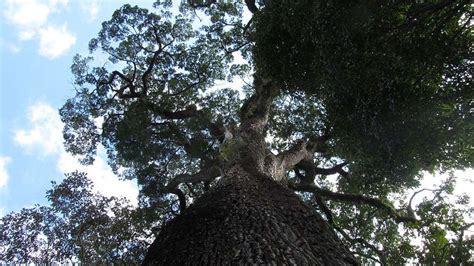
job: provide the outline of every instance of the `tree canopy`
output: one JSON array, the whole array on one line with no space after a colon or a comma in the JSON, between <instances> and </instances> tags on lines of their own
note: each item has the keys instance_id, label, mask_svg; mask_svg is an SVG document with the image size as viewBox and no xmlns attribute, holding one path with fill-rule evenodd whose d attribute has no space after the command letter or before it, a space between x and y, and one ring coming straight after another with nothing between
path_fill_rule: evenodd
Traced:
<instances>
[{"instance_id":1,"label":"tree canopy","mask_svg":"<svg viewBox=\"0 0 474 266\"><path fill-rule=\"evenodd\" d=\"M333 154L351 163L351 170L361 182L358 186L372 186L376 189L404 188L413 184L413 177L421 170L434 170L441 166L447 168L472 167L472 109L473 105L472 74L472 34L466 34L471 22L468 14L473 11L467 1L433 1L417 4L407 1L387 1L383 3L375 1L297 1L298 5L285 1L267 1L263 12L256 17L255 52L255 65L266 75L279 79L289 94L302 92L320 103L322 115L305 112L302 121L307 121L315 115L319 118L323 129L330 129L334 141ZM303 123L306 130L289 130L288 134L274 133L283 139L291 138L290 134L311 133L321 130L317 123ZM304 106L313 101L298 103Z\"/></svg>"},{"instance_id":2,"label":"tree canopy","mask_svg":"<svg viewBox=\"0 0 474 266\"><path fill-rule=\"evenodd\" d=\"M463 235L471 226L468 215L473 215L466 196L461 196L455 205L446 201L456 183L453 176L415 207L412 200L420 191L412 196L406 192L417 190L423 172L447 171L473 167L474 157L473 89L472 4L465 0L390 1L311 1L211 1L187 1L176 8L171 1L157 1L152 11L128 4L114 12L111 19L103 23L98 36L89 42L90 55L75 55L71 69L75 79L76 95L67 101L61 109L66 149L87 164L92 162L99 144L106 148L110 166L124 178L136 179L140 188L140 210L147 214L150 220L163 221L163 215L156 211L164 206L183 210L192 202L214 186L222 168L239 144L228 140L244 122L255 116L263 117L262 129L268 149L275 157L296 154L281 171L279 181L294 190L329 222L360 260L396 264L414 260L425 263L472 262L473 241ZM240 79L245 81L242 87L220 88L217 84L226 79L230 84ZM421 238L422 246L415 246L413 238ZM81 204L73 199L65 204Z\"/></svg>"}]
</instances>

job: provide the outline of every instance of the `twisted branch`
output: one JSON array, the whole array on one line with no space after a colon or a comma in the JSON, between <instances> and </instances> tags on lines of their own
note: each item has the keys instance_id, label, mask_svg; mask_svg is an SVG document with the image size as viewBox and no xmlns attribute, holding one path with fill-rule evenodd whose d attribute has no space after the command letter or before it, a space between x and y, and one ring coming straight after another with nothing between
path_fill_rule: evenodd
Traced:
<instances>
[{"instance_id":1,"label":"twisted branch","mask_svg":"<svg viewBox=\"0 0 474 266\"><path fill-rule=\"evenodd\" d=\"M391 206L383 202L382 200L361 195L357 194L347 194L335 192L328 190L320 188L313 184L297 183L299 184L292 183L289 187L297 191L306 192L310 192L318 195L319 196L327 198L338 201L346 202L354 204L366 204L377 208L387 212L390 217L394 219L397 223L406 222L418 222L419 220L412 216L404 216L400 214Z\"/></svg>"},{"instance_id":2,"label":"twisted branch","mask_svg":"<svg viewBox=\"0 0 474 266\"><path fill-rule=\"evenodd\" d=\"M277 159L280 160L282 166L285 170L289 170L295 167L304 169L307 175L309 172L314 173L312 177L314 181L314 175L319 173L316 172L317 168L314 167L312 162L314 153L319 152L325 152L324 144L329 138L325 135L318 138L308 141L300 140L293 146L289 149L277 155ZM307 179L311 178L311 176L306 176ZM324 169L320 169L321 171Z\"/></svg>"},{"instance_id":3,"label":"twisted branch","mask_svg":"<svg viewBox=\"0 0 474 266\"><path fill-rule=\"evenodd\" d=\"M178 198L181 214L187 207L185 194L180 188L179 190L179 185L183 183L188 183L195 184L201 182L209 182L211 181L220 175L220 168L214 165L204 169L193 175L187 174L178 175L173 179L169 181L167 185L163 188L163 192L168 193L175 194Z\"/></svg>"}]
</instances>

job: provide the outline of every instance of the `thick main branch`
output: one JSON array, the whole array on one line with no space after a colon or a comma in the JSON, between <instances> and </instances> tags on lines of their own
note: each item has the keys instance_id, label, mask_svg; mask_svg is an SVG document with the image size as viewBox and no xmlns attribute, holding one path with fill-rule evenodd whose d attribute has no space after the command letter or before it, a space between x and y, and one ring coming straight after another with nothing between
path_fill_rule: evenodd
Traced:
<instances>
[{"instance_id":1,"label":"thick main branch","mask_svg":"<svg viewBox=\"0 0 474 266\"><path fill-rule=\"evenodd\" d=\"M290 169L299 163L304 160L311 160L315 152L320 152L324 151L323 146L324 142L320 139L316 139L308 142L304 141L298 141L296 144L286 151L283 152L277 156L282 162L285 169Z\"/></svg>"},{"instance_id":2,"label":"thick main branch","mask_svg":"<svg viewBox=\"0 0 474 266\"><path fill-rule=\"evenodd\" d=\"M307 141L300 140L294 146L276 156L277 161L281 168L281 171L284 172L296 168L301 169L305 171L304 179L305 183L312 183L316 174L322 174L321 171L326 169L320 169L315 166L313 162L313 157L316 152L325 152L324 143L328 140L328 136L323 136Z\"/></svg>"},{"instance_id":3,"label":"thick main branch","mask_svg":"<svg viewBox=\"0 0 474 266\"><path fill-rule=\"evenodd\" d=\"M211 135L216 139L222 142L224 138L224 130L223 126L212 121L206 114L203 110L198 110L196 105L192 104L188 106L181 110L174 111L170 111L165 109L162 109L152 103L149 103L149 108L159 115L162 118L168 120L180 120L192 118L199 120L203 126L203 127L208 129Z\"/></svg>"},{"instance_id":4,"label":"thick main branch","mask_svg":"<svg viewBox=\"0 0 474 266\"><path fill-rule=\"evenodd\" d=\"M172 191L180 185L178 184L185 183L191 183L193 184L201 182L206 182L214 180L216 177L220 176L220 168L215 165L208 168L206 168L196 173L191 175L189 174L184 174L176 176L176 177L169 182L165 188L165 191Z\"/></svg>"},{"instance_id":5,"label":"thick main branch","mask_svg":"<svg viewBox=\"0 0 474 266\"><path fill-rule=\"evenodd\" d=\"M254 85L255 91L253 95L249 98L246 101L241 108L240 113L241 127L245 129L250 129L255 132L262 133L264 129L268 122L269 114L271 105L274 99L278 92L278 88L275 82L269 79L263 79L256 75L255 76Z\"/></svg>"},{"instance_id":6,"label":"thick main branch","mask_svg":"<svg viewBox=\"0 0 474 266\"><path fill-rule=\"evenodd\" d=\"M245 0L245 4L246 2L247 7L251 13L254 13L258 11L258 9L255 3L255 0Z\"/></svg>"}]
</instances>

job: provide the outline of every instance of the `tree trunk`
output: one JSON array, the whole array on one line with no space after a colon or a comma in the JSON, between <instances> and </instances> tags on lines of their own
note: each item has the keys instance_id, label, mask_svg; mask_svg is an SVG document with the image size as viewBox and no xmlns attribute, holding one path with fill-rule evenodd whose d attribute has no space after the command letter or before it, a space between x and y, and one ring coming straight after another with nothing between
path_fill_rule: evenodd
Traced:
<instances>
[{"instance_id":1,"label":"tree trunk","mask_svg":"<svg viewBox=\"0 0 474 266\"><path fill-rule=\"evenodd\" d=\"M257 264L288 265L357 265L358 263L328 225L313 209L302 202L293 192L270 177L256 171L251 173L238 165L234 165L213 189L200 198L180 215L166 225L149 249L143 265L186 265Z\"/></svg>"}]
</instances>

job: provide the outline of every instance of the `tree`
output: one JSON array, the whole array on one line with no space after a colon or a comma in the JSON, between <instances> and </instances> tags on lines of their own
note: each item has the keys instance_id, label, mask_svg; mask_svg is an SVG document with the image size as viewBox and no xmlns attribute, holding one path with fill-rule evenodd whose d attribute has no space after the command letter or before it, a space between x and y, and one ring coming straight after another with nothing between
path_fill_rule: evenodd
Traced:
<instances>
[{"instance_id":1,"label":"tree","mask_svg":"<svg viewBox=\"0 0 474 266\"><path fill-rule=\"evenodd\" d=\"M422 171L443 171L472 167L473 161L472 4L464 0L390 1L209 1L183 2L178 12L173 12L171 1L156 1L154 11L126 5L115 12L89 46L90 56L76 56L72 66L77 94L66 102L60 111L63 122L66 149L88 163L93 161L97 145L101 144L107 149L110 165L125 178L136 179L140 187L140 205L150 219L160 219L155 210L170 202L172 210L179 208L179 215L162 227L148 251L145 264L223 263L353 264L373 260L383 263L402 263L413 257L427 263L439 258L439 263L472 261L463 233L470 225L458 211L449 209L444 200L452 190L453 179L436 190L434 199L426 199L417 210L403 193L418 186ZM213 88L217 80L253 77L240 91ZM423 232L427 242L420 252L409 242L416 232ZM107 62L92 62L99 51L107 55ZM449 240L448 231L459 235L457 242ZM252 14L249 20L242 18L246 7Z\"/></svg>"},{"instance_id":2,"label":"tree","mask_svg":"<svg viewBox=\"0 0 474 266\"><path fill-rule=\"evenodd\" d=\"M153 223L148 223L143 219L139 208L132 208L126 200L113 197L105 197L92 191L92 183L84 173L76 172L65 175L67 176L59 185L52 181L52 188L46 193L51 206L41 206L37 205L31 208L25 208L16 213L10 213L0 220L1 231L0 238L0 262L11 263L31 263L42 264L79 262L84 263L116 263L137 264L143 260L146 249L150 243L150 237ZM139 217L140 221L136 221Z\"/></svg>"}]
</instances>

